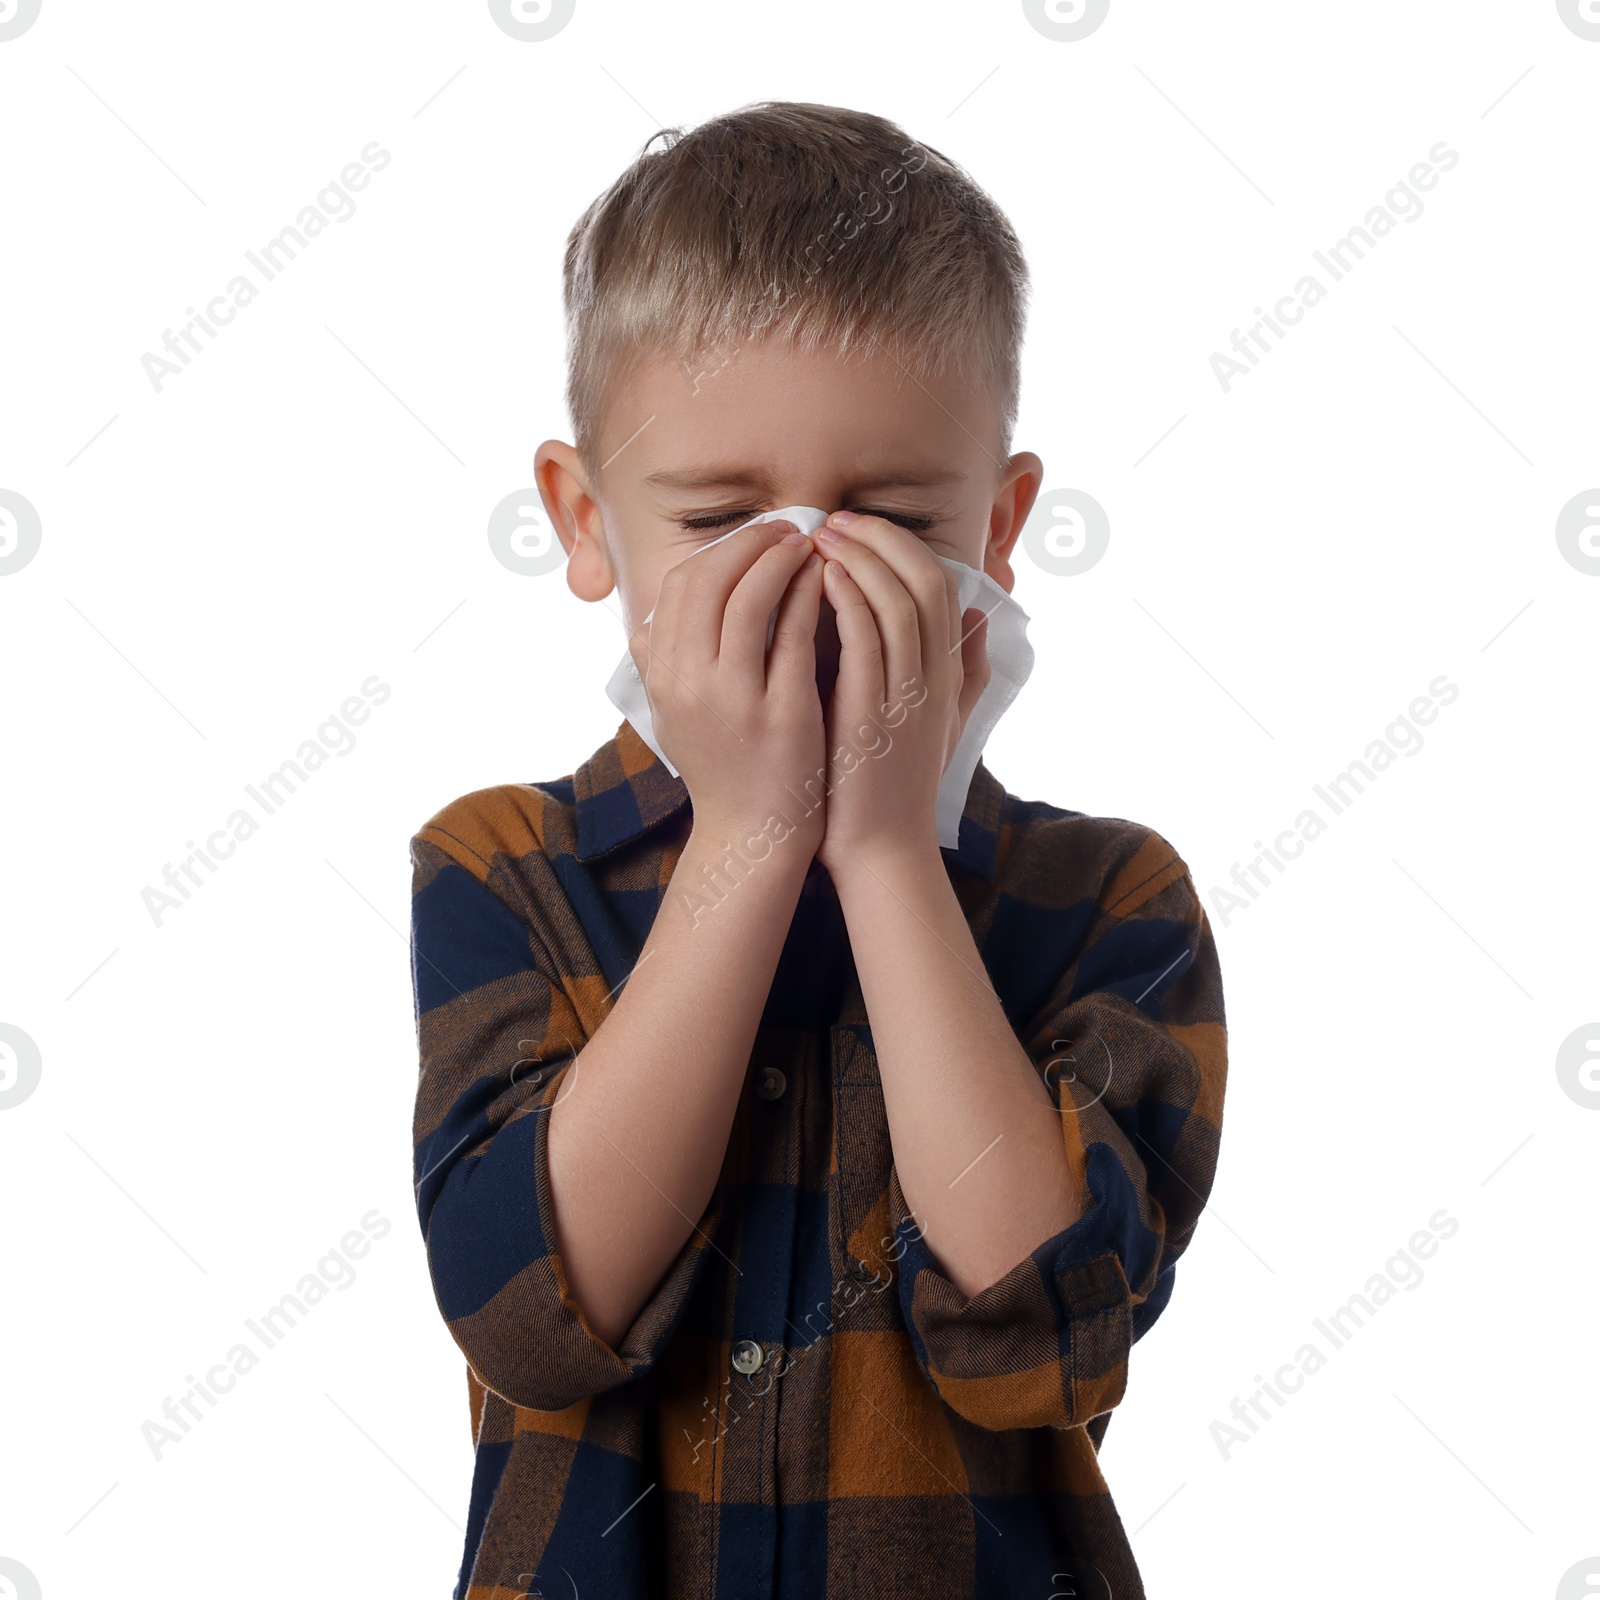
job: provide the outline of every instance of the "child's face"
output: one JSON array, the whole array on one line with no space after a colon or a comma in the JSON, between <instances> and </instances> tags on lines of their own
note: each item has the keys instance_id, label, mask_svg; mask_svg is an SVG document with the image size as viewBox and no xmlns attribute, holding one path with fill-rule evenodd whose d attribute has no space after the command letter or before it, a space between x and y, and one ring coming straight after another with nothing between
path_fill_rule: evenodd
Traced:
<instances>
[{"instance_id":1,"label":"child's face","mask_svg":"<svg viewBox=\"0 0 1600 1600\"><path fill-rule=\"evenodd\" d=\"M545 507L568 550L568 585L583 600L605 600L614 587L630 634L654 608L663 576L671 567L752 517L790 504L866 512L905 521L935 554L987 572L1009 593L1015 582L1009 556L1042 481L1042 462L1030 453L1001 457L998 415L987 391L948 378L912 380L882 346L846 362L831 350L807 353L772 338L742 346L724 366L712 358L690 369L665 356L645 360L609 402L600 435L600 482L591 484L572 445L547 440L535 455L536 478ZM817 677L826 692L837 670L838 640L832 606L823 599L817 634Z\"/></svg>"}]
</instances>

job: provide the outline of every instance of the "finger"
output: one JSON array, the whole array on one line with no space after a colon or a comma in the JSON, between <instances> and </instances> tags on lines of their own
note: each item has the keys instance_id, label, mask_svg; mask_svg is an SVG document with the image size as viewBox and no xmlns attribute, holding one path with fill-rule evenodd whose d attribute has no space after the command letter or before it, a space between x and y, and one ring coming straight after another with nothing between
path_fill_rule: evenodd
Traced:
<instances>
[{"instance_id":1,"label":"finger","mask_svg":"<svg viewBox=\"0 0 1600 1600\"><path fill-rule=\"evenodd\" d=\"M947 600L949 575L924 538L884 518L855 513L845 530L847 551L851 542L872 552L897 579L916 604L921 657L917 671L931 675L937 672L944 652L953 649L959 630ZM853 566L849 568L872 603L877 594L862 571ZM898 669L893 644L889 645L891 680Z\"/></svg>"},{"instance_id":2,"label":"finger","mask_svg":"<svg viewBox=\"0 0 1600 1600\"><path fill-rule=\"evenodd\" d=\"M794 576L779 605L767 671L768 685L781 680L814 686L816 670L815 637L819 620L823 588L823 560L814 550Z\"/></svg>"},{"instance_id":3,"label":"finger","mask_svg":"<svg viewBox=\"0 0 1600 1600\"><path fill-rule=\"evenodd\" d=\"M733 590L760 556L794 529L789 523L753 523L696 551L671 567L663 577L654 610L658 637L676 665L701 665L716 661L721 653L724 612Z\"/></svg>"},{"instance_id":4,"label":"finger","mask_svg":"<svg viewBox=\"0 0 1600 1600\"><path fill-rule=\"evenodd\" d=\"M963 646L963 616L959 595L959 584L954 574L940 565L945 584L947 629L945 634L947 654L959 654Z\"/></svg>"},{"instance_id":5,"label":"finger","mask_svg":"<svg viewBox=\"0 0 1600 1600\"><path fill-rule=\"evenodd\" d=\"M840 661L833 699L853 725L875 714L885 702L885 657L878 622L863 592L843 566L830 560L825 568L824 587L836 613L836 626L840 641ZM840 731L855 733L854 725Z\"/></svg>"},{"instance_id":6,"label":"finger","mask_svg":"<svg viewBox=\"0 0 1600 1600\"><path fill-rule=\"evenodd\" d=\"M668 658L670 653L666 646L672 635L663 631L661 635L662 644L659 649L653 642L660 616L653 612L651 617L639 626L629 638L629 651L645 691L645 695L653 718L659 716L661 709L661 695L682 687L694 694L678 665Z\"/></svg>"},{"instance_id":7,"label":"finger","mask_svg":"<svg viewBox=\"0 0 1600 1600\"><path fill-rule=\"evenodd\" d=\"M768 623L812 548L809 538L792 545L781 540L763 551L731 591L723 613L718 658L718 665L759 685L765 682L768 644Z\"/></svg>"},{"instance_id":8,"label":"finger","mask_svg":"<svg viewBox=\"0 0 1600 1600\"><path fill-rule=\"evenodd\" d=\"M881 644L872 653L878 659L877 678L898 696L906 682L922 681L922 649L918 603L901 582L895 571L870 547L848 539L826 552L845 569L847 583L862 599ZM849 646L841 623L841 648ZM882 694L875 705L885 703L890 696ZM830 585L836 582L831 568L827 577Z\"/></svg>"}]
</instances>

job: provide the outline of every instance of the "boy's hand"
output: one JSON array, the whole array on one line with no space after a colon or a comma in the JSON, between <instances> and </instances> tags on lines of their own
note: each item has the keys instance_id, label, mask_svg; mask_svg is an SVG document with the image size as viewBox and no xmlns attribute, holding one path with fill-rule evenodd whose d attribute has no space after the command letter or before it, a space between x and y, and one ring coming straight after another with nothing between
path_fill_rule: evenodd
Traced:
<instances>
[{"instance_id":1,"label":"boy's hand","mask_svg":"<svg viewBox=\"0 0 1600 1600\"><path fill-rule=\"evenodd\" d=\"M777 845L808 865L823 834L824 812L820 803L803 819L795 797L821 796L817 778L824 764L824 720L815 677L815 637L822 595L821 560L813 556L811 541L786 521L754 524L670 568L663 579L653 614L629 639L629 651L645 685L657 737L689 789L696 824L737 844L761 831L774 812L786 816L797 831ZM767 620L779 608L769 656L766 650Z\"/></svg>"},{"instance_id":2,"label":"boy's hand","mask_svg":"<svg viewBox=\"0 0 1600 1600\"><path fill-rule=\"evenodd\" d=\"M937 853L935 807L940 781L970 713L989 681L985 614L975 607L959 612L957 583L917 535L882 518L837 512L814 537L826 561L839 561L845 574L826 568L824 590L837 615L841 662L826 718L830 789L819 861L832 875L865 857L905 851ZM849 534L833 542L820 535L847 526Z\"/></svg>"}]
</instances>

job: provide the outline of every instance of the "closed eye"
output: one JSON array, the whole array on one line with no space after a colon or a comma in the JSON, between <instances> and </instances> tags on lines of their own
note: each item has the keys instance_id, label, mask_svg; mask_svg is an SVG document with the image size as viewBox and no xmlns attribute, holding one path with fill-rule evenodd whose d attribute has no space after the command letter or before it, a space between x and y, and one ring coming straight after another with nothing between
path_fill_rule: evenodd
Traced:
<instances>
[{"instance_id":1,"label":"closed eye","mask_svg":"<svg viewBox=\"0 0 1600 1600\"><path fill-rule=\"evenodd\" d=\"M749 521L762 513L752 511L732 511L682 519L679 526L690 531L708 530ZM862 508L861 514L881 517L916 533L924 533L934 527L936 518Z\"/></svg>"}]
</instances>

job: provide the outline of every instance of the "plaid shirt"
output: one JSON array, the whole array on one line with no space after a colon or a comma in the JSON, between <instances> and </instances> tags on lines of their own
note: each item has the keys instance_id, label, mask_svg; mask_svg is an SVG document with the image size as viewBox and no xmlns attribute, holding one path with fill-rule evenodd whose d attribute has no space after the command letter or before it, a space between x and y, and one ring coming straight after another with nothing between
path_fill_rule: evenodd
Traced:
<instances>
[{"instance_id":1,"label":"plaid shirt","mask_svg":"<svg viewBox=\"0 0 1600 1600\"><path fill-rule=\"evenodd\" d=\"M548 1112L576 1053L599 1027L646 940L693 822L687 792L626 723L568 778L482 789L445 806L413 838L413 983L421 1065L414 1117L414 1180L433 1288L445 1325L466 1357L476 1451L464 1558L453 1600L532 1594L595 1600L896 1600L1144 1594L1127 1538L1097 1461L1110 1411L1124 1395L1130 1349L1164 1309L1214 1176L1226 1067L1223 1002L1215 942L1186 864L1160 835L1132 821L1088 816L1008 794L980 761L947 868L1001 1004L1054 1099L1086 1213L970 1300L956 1288L922 1238L899 1187L872 1038L833 881L813 859L776 972L716 1188L695 1229L615 1349L593 1333L570 1291L558 1247L547 1161Z\"/></svg>"}]
</instances>

